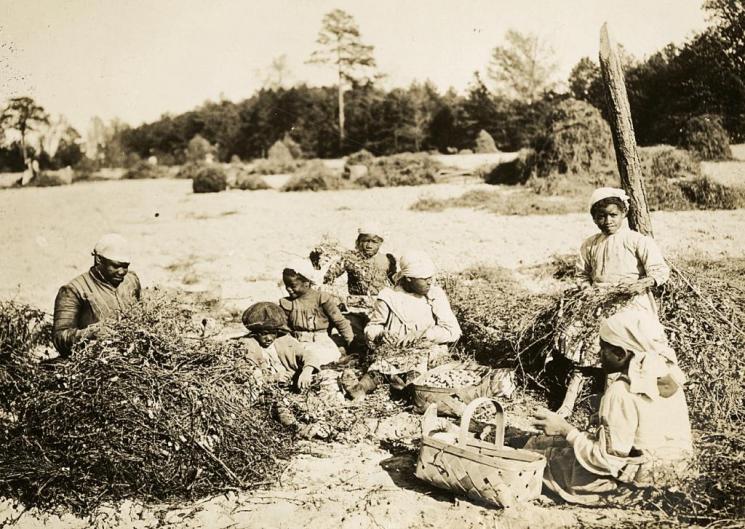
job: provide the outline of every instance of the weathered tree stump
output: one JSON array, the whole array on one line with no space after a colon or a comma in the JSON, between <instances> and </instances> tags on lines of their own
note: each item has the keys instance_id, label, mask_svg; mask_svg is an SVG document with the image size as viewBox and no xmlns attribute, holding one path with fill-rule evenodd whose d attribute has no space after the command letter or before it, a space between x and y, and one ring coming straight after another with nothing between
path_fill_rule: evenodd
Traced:
<instances>
[{"instance_id":1,"label":"weathered tree stump","mask_svg":"<svg viewBox=\"0 0 745 529\"><path fill-rule=\"evenodd\" d=\"M630 197L629 224L632 229L646 235L653 236L651 219L646 198L646 194L629 105L621 63L618 56L615 44L610 38L606 23L601 27L599 59L612 135L622 186Z\"/></svg>"}]
</instances>

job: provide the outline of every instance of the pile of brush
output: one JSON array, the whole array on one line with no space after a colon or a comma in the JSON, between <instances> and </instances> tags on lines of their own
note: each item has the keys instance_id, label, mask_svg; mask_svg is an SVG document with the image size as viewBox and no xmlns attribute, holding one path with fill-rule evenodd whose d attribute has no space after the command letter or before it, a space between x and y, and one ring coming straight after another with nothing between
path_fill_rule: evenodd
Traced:
<instances>
[{"instance_id":1,"label":"pile of brush","mask_svg":"<svg viewBox=\"0 0 745 529\"><path fill-rule=\"evenodd\" d=\"M13 398L7 403L13 419L0 420L0 494L17 497L31 504L66 505L83 512L106 500L129 498L160 501L196 497L233 487L250 488L275 481L282 468L282 459L290 456L291 438L271 417L270 405L259 392L253 376L255 369L232 343L216 341L205 332L206 322L197 317L189 305L159 292L149 292L144 301L119 319L111 322L100 339L79 345L68 360L37 363L14 359L0 366L0 394L13 393Z\"/></svg>"},{"instance_id":2,"label":"pile of brush","mask_svg":"<svg viewBox=\"0 0 745 529\"><path fill-rule=\"evenodd\" d=\"M745 444L739 431L745 416L745 386L741 383L745 372L745 282L745 259L730 259L721 261L688 261L674 266L670 280L656 292L660 320L665 328L670 346L676 351L680 364L688 379L685 390L689 404L692 426L701 433L697 445L701 475L682 485L676 495L666 491L659 505L687 520L698 522L745 515L742 505L733 500L745 495L742 477L745 471ZM552 275L560 280L565 289L547 294L532 294L507 270L496 268L472 269L443 281L464 332L462 342L480 361L500 365L518 364L523 381L545 382L544 361L549 356L559 356L558 343L568 324L580 329L579 339L588 340L596 333L600 320L614 311L628 299L620 290L584 291L573 287L567 263L560 260L552 264Z\"/></svg>"}]
</instances>

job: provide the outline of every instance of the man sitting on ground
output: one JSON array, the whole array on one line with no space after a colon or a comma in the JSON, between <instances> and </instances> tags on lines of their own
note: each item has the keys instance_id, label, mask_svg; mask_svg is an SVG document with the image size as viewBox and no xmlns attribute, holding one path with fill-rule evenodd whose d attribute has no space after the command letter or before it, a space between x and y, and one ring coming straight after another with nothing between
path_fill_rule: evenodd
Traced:
<instances>
[{"instance_id":1,"label":"man sitting on ground","mask_svg":"<svg viewBox=\"0 0 745 529\"><path fill-rule=\"evenodd\" d=\"M141 291L140 281L134 272L128 271L131 257L127 241L119 234L106 234L96 244L93 251L94 263L90 269L60 288L55 301L53 327L53 342L61 357L70 356L74 345L84 339L96 338L100 332L106 319L130 308L140 299Z\"/></svg>"}]
</instances>

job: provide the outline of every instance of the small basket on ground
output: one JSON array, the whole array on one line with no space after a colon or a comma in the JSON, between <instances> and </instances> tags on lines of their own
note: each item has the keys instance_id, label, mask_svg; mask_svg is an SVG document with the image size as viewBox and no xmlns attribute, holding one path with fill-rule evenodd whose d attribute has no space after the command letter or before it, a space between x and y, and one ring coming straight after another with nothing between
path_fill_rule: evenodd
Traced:
<instances>
[{"instance_id":1,"label":"small basket on ground","mask_svg":"<svg viewBox=\"0 0 745 529\"><path fill-rule=\"evenodd\" d=\"M515 388L514 373L511 369L490 369L483 367L474 368L459 362L451 362L437 367L417 377L412 383L412 396L413 404L420 413L424 413L431 403L437 404L438 413L459 418L463 413L468 403L479 397L499 397L510 398Z\"/></svg>"},{"instance_id":2,"label":"small basket on ground","mask_svg":"<svg viewBox=\"0 0 745 529\"><path fill-rule=\"evenodd\" d=\"M496 399L479 398L472 401L464 411L457 440L453 443L447 435L424 431L415 476L437 487L463 494L472 499L497 506L509 507L513 504L532 500L540 496L546 460L542 455L532 452L503 446L504 432L504 411ZM475 409L487 402L492 402L496 408L494 444L469 437L469 425ZM425 416L436 413L434 403Z\"/></svg>"}]
</instances>

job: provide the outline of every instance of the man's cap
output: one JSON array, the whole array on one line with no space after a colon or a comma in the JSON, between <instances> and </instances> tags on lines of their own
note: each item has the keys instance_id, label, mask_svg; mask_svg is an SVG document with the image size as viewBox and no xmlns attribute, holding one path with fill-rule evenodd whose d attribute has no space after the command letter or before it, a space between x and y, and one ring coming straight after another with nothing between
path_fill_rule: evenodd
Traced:
<instances>
[{"instance_id":1,"label":"man's cap","mask_svg":"<svg viewBox=\"0 0 745 529\"><path fill-rule=\"evenodd\" d=\"M132 261L128 242L121 235L114 233L110 233L102 236L95 245L93 250L94 254L112 261L123 263L129 263Z\"/></svg>"}]
</instances>

